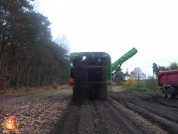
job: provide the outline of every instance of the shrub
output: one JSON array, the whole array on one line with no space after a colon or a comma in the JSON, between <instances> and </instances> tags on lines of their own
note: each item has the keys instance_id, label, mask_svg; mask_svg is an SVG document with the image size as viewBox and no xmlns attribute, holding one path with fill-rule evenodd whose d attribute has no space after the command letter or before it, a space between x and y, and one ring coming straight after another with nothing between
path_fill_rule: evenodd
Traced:
<instances>
[{"instance_id":1,"label":"shrub","mask_svg":"<svg viewBox=\"0 0 178 134\"><path fill-rule=\"evenodd\" d=\"M146 80L138 81L134 81L133 86L132 84L132 89L128 91L131 92L160 92L160 90L157 84L157 79L155 79L152 77L148 77L148 79Z\"/></svg>"},{"instance_id":2,"label":"shrub","mask_svg":"<svg viewBox=\"0 0 178 134\"><path fill-rule=\"evenodd\" d=\"M59 87L59 86L56 82L52 82L52 88L54 89L58 89Z\"/></svg>"},{"instance_id":3,"label":"shrub","mask_svg":"<svg viewBox=\"0 0 178 134\"><path fill-rule=\"evenodd\" d=\"M158 88L157 79L154 79L154 78L150 76L146 81L145 79L145 87L149 89L155 90L156 89L160 89Z\"/></svg>"},{"instance_id":4,"label":"shrub","mask_svg":"<svg viewBox=\"0 0 178 134\"><path fill-rule=\"evenodd\" d=\"M135 81L133 77L129 77L126 83L126 84L130 86L134 84Z\"/></svg>"},{"instance_id":5,"label":"shrub","mask_svg":"<svg viewBox=\"0 0 178 134\"><path fill-rule=\"evenodd\" d=\"M115 84L119 86L124 86L125 84L125 82L123 81L121 81L117 83Z\"/></svg>"},{"instance_id":6,"label":"shrub","mask_svg":"<svg viewBox=\"0 0 178 134\"><path fill-rule=\"evenodd\" d=\"M144 81L134 81L133 85L131 85L135 88L141 88L145 87L145 85Z\"/></svg>"}]
</instances>

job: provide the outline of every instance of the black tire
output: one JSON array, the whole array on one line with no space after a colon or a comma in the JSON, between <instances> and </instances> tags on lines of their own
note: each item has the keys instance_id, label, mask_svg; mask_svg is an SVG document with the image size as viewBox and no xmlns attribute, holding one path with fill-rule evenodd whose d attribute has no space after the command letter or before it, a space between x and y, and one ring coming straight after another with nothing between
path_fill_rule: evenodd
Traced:
<instances>
[{"instance_id":1,"label":"black tire","mask_svg":"<svg viewBox=\"0 0 178 134\"><path fill-rule=\"evenodd\" d=\"M77 91L76 87L73 87L73 101L75 101L77 97Z\"/></svg>"},{"instance_id":2,"label":"black tire","mask_svg":"<svg viewBox=\"0 0 178 134\"><path fill-rule=\"evenodd\" d=\"M173 93L172 98L176 99L176 94L174 94Z\"/></svg>"},{"instance_id":3,"label":"black tire","mask_svg":"<svg viewBox=\"0 0 178 134\"><path fill-rule=\"evenodd\" d=\"M172 90L173 89L169 88L167 90L167 98L173 98Z\"/></svg>"},{"instance_id":4,"label":"black tire","mask_svg":"<svg viewBox=\"0 0 178 134\"><path fill-rule=\"evenodd\" d=\"M101 86L99 90L99 100L104 101L108 100L107 99L107 88L106 84L101 84Z\"/></svg>"},{"instance_id":5,"label":"black tire","mask_svg":"<svg viewBox=\"0 0 178 134\"><path fill-rule=\"evenodd\" d=\"M99 95L99 100L104 101L108 100L107 99L107 87L106 78L107 74L105 73L107 72L106 69L107 71L106 66L102 67L102 69L101 77L103 77L101 79L102 83L100 85L98 89L99 89L99 94L98 97Z\"/></svg>"},{"instance_id":6,"label":"black tire","mask_svg":"<svg viewBox=\"0 0 178 134\"><path fill-rule=\"evenodd\" d=\"M165 98L167 98L167 92L166 88L163 88L162 91L162 96Z\"/></svg>"}]
</instances>

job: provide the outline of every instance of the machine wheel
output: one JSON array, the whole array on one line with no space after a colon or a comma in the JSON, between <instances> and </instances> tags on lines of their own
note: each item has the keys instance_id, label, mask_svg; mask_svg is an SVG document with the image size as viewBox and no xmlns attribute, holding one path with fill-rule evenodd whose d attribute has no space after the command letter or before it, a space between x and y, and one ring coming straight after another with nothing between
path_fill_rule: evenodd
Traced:
<instances>
[{"instance_id":1,"label":"machine wheel","mask_svg":"<svg viewBox=\"0 0 178 134\"><path fill-rule=\"evenodd\" d=\"M167 91L167 97L169 98L173 98L173 96L171 88L168 88Z\"/></svg>"},{"instance_id":2,"label":"machine wheel","mask_svg":"<svg viewBox=\"0 0 178 134\"><path fill-rule=\"evenodd\" d=\"M106 84L102 84L99 91L99 100L104 101L108 100L107 99L107 88Z\"/></svg>"},{"instance_id":3,"label":"machine wheel","mask_svg":"<svg viewBox=\"0 0 178 134\"><path fill-rule=\"evenodd\" d=\"M167 93L166 88L163 88L162 91L162 96L165 98L167 98Z\"/></svg>"},{"instance_id":4,"label":"machine wheel","mask_svg":"<svg viewBox=\"0 0 178 134\"><path fill-rule=\"evenodd\" d=\"M73 98L71 99L76 100L77 90L76 92L76 87L73 87Z\"/></svg>"},{"instance_id":5,"label":"machine wheel","mask_svg":"<svg viewBox=\"0 0 178 134\"><path fill-rule=\"evenodd\" d=\"M176 99L176 94L172 94L172 98Z\"/></svg>"}]
</instances>

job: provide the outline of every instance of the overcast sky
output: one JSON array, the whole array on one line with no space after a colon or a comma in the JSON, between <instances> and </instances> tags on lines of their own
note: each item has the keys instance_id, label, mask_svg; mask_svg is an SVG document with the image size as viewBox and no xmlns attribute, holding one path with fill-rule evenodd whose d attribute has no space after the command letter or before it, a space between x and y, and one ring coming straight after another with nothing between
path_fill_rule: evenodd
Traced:
<instances>
[{"instance_id":1,"label":"overcast sky","mask_svg":"<svg viewBox=\"0 0 178 134\"><path fill-rule=\"evenodd\" d=\"M61 35L65 35L69 42L70 52L95 51L103 51L108 53L111 57L113 62L119 58L129 50L134 47L138 49L138 53L123 64L121 68L122 68L124 72L127 68L131 72L135 67L140 67L142 71L148 74L152 75L152 63L156 63L159 65L168 66L172 62L178 62L178 1L168 0L38 0L38 8L39 12L48 17L48 18L52 24L51 27L53 37L55 38Z\"/></svg>"}]
</instances>

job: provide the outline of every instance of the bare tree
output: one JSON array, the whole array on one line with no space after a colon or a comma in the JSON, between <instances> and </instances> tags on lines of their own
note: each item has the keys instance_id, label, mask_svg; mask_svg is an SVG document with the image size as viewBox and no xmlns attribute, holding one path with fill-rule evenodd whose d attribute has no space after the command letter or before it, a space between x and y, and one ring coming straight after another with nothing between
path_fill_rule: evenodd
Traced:
<instances>
[{"instance_id":1,"label":"bare tree","mask_svg":"<svg viewBox=\"0 0 178 134\"><path fill-rule=\"evenodd\" d=\"M134 79L138 80L142 80L146 78L145 72L144 74L143 71L140 69L142 68L136 67L135 68L130 74L130 77L131 75Z\"/></svg>"}]
</instances>

